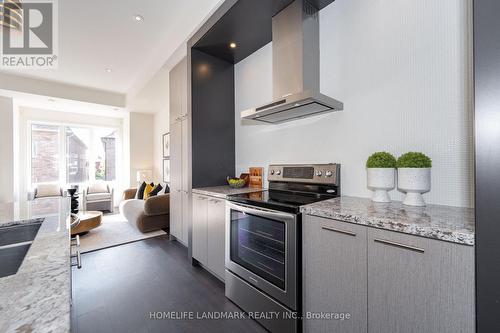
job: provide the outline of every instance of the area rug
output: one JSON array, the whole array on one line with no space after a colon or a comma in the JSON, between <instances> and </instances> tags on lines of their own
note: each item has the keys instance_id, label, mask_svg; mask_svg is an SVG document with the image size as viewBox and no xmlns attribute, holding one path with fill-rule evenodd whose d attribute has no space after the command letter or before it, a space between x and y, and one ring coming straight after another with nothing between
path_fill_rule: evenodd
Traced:
<instances>
[{"instance_id":1,"label":"area rug","mask_svg":"<svg viewBox=\"0 0 500 333\"><path fill-rule=\"evenodd\" d=\"M102 219L102 224L85 235L80 236L80 252L83 253L97 250L115 246L158 236L167 234L162 230L145 233L143 233L137 229L137 227L128 222L121 214L105 214Z\"/></svg>"}]
</instances>

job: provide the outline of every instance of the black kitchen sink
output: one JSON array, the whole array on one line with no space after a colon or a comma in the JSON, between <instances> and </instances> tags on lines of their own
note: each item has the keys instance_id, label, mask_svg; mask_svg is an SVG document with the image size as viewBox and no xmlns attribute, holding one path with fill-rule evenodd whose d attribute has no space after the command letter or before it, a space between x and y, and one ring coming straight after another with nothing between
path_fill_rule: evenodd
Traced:
<instances>
[{"instance_id":1,"label":"black kitchen sink","mask_svg":"<svg viewBox=\"0 0 500 333\"><path fill-rule=\"evenodd\" d=\"M24 258L30 247L32 242L36 236L41 225L41 222L37 223L25 224L0 228L0 278L17 273L18 270Z\"/></svg>"}]
</instances>

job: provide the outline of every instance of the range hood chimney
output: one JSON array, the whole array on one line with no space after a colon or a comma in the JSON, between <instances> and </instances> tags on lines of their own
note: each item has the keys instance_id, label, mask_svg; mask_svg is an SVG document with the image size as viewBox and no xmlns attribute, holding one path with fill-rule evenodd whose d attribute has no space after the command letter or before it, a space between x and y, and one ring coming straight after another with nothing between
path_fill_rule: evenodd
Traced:
<instances>
[{"instance_id":1,"label":"range hood chimney","mask_svg":"<svg viewBox=\"0 0 500 333\"><path fill-rule=\"evenodd\" d=\"M306 0L296 0L272 18L273 64L273 93L274 99L271 103L244 111L240 114L243 119L251 119L273 124L285 122L333 111L343 110L343 103L336 100L319 92L319 81L320 77L319 60L319 10Z\"/></svg>"}]
</instances>

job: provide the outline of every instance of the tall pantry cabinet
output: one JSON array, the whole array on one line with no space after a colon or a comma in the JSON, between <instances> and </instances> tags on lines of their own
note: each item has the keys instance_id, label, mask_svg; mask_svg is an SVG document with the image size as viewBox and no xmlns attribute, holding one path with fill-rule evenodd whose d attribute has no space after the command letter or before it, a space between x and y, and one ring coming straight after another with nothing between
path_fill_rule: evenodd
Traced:
<instances>
[{"instance_id":1,"label":"tall pantry cabinet","mask_svg":"<svg viewBox=\"0 0 500 333\"><path fill-rule=\"evenodd\" d=\"M191 186L190 143L190 129L191 117L188 113L187 102L187 59L183 58L169 73L169 99L170 121L170 155L171 181L170 185L171 189L170 200L170 234L186 246L188 246L188 230L190 223L190 217L191 213L190 204Z\"/></svg>"}]
</instances>

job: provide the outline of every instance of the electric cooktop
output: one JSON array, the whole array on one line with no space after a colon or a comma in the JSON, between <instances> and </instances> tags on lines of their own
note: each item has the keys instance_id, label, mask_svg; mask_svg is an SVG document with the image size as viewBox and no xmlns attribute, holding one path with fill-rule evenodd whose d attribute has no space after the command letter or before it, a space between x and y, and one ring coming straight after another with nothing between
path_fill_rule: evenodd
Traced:
<instances>
[{"instance_id":1,"label":"electric cooktop","mask_svg":"<svg viewBox=\"0 0 500 333\"><path fill-rule=\"evenodd\" d=\"M233 202L275 210L288 212L296 214L300 212L300 206L311 204L319 201L326 200L336 197L336 194L330 194L310 193L289 191L273 190L271 189L262 191L239 194L229 196L228 200Z\"/></svg>"}]
</instances>

